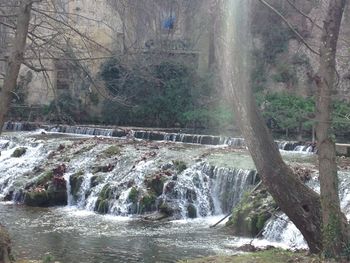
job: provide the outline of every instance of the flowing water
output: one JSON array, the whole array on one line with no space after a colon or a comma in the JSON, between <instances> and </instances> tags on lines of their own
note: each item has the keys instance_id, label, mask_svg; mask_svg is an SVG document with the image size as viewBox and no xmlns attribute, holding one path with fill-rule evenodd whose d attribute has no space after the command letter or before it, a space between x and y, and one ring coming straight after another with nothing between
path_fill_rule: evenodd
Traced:
<instances>
[{"instance_id":1,"label":"flowing water","mask_svg":"<svg viewBox=\"0 0 350 263\"><path fill-rule=\"evenodd\" d=\"M7 133L0 138L0 192L4 199L13 201L0 204L0 221L8 227L13 238L15 249L21 253L20 257L39 259L50 251L58 261L66 262L173 262L179 259L221 253L235 253L230 247L241 244L243 241L232 236L224 230L208 228L212 224L235 206L245 191L253 188L258 180L252 160L245 149L225 146L212 146L167 142L154 142L138 140L88 136L71 136L54 133L50 134L39 132ZM24 199L24 192L31 190L42 175L64 163L66 168L63 176L66 182L67 206L50 208L33 208L21 205ZM270 242L278 241L280 245L301 247L306 246L298 232L280 225L278 220L272 220L265 231L266 239ZM281 151L285 159L291 163L302 163L306 166L315 163L315 154ZM146 180L161 178L162 184L152 206L145 210L141 200L150 195L150 186ZM173 210L171 221L150 222L143 219L161 208L162 203ZM99 200L107 187L111 190L104 211L97 210ZM349 205L345 179L342 184L344 208ZM25 146L26 152L18 158L12 157L15 150ZM138 202L131 202L130 195L134 188L138 190ZM78 174L81 180L78 187L72 185L72 178ZM190 215L189 207L196 212L196 219L187 219ZM111 156L105 155L112 145L117 151ZM288 233L297 237L298 241L291 243ZM186 165L179 169L180 164Z\"/></svg>"}]
</instances>

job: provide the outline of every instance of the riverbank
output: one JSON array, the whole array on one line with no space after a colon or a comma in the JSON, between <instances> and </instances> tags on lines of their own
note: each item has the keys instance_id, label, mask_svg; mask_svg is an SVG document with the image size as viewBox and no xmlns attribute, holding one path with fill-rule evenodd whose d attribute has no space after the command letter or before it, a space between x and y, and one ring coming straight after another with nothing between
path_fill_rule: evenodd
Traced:
<instances>
[{"instance_id":1,"label":"riverbank","mask_svg":"<svg viewBox=\"0 0 350 263\"><path fill-rule=\"evenodd\" d=\"M305 252L300 252L300 253L283 250L275 249L267 250L257 252L240 254L239 255L225 256L220 256L206 257L195 259L180 261L177 263L273 263L284 263L288 262L293 263L291 262L306 263L330 263L336 261L325 261L321 259L317 256L313 256L309 255Z\"/></svg>"}]
</instances>

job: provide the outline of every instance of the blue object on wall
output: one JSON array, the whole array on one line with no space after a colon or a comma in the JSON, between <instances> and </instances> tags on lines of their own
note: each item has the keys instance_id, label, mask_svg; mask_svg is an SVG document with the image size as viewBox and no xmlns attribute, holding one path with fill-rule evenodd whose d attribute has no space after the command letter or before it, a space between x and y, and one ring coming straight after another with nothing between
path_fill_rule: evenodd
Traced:
<instances>
[{"instance_id":1,"label":"blue object on wall","mask_svg":"<svg viewBox=\"0 0 350 263\"><path fill-rule=\"evenodd\" d=\"M176 20L175 17L171 16L170 17L164 20L163 23L163 28L166 29L170 30L174 28L175 20Z\"/></svg>"}]
</instances>

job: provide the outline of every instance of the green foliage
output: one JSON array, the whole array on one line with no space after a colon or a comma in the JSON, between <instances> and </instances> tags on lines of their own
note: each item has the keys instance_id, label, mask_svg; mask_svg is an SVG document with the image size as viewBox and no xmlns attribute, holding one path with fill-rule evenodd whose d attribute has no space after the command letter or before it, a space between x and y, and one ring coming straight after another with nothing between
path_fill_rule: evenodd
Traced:
<instances>
[{"instance_id":1,"label":"green foliage","mask_svg":"<svg viewBox=\"0 0 350 263\"><path fill-rule=\"evenodd\" d=\"M174 59L169 59L150 66L146 69L137 63L132 64L127 67L123 65L122 61L117 58L113 58L105 63L101 68L100 75L106 86L112 93L122 98L126 98L129 105L123 105L112 102L105 102L102 111L103 122L121 125L156 126L166 127L185 126L206 126L212 124L210 119L214 119L223 111L220 107L213 111L210 110L214 96L211 96L212 76L199 77L195 69L189 65L179 62Z\"/></svg>"},{"instance_id":2,"label":"green foliage","mask_svg":"<svg viewBox=\"0 0 350 263\"><path fill-rule=\"evenodd\" d=\"M42 263L53 263L55 260L54 256L50 255L52 254L49 254L45 255L42 261L44 262Z\"/></svg>"},{"instance_id":3,"label":"green foliage","mask_svg":"<svg viewBox=\"0 0 350 263\"><path fill-rule=\"evenodd\" d=\"M282 93L272 93L274 94L269 94L262 98L258 98L258 102L263 110L263 114L266 119L274 119L280 129L297 129L301 122L305 128L306 127L310 128L312 125L312 117L315 110L315 104L313 98L305 98L290 94Z\"/></svg>"},{"instance_id":4,"label":"green foliage","mask_svg":"<svg viewBox=\"0 0 350 263\"><path fill-rule=\"evenodd\" d=\"M273 119L277 124L280 129L285 129L294 130L298 129L301 124L304 129L311 130L314 120L313 120L315 109L315 103L314 98L304 98L292 94L282 93L274 93L266 95L261 95L257 94L257 102L262 109L263 114L266 119ZM347 131L350 129L350 103L339 101L333 101L332 123L332 127L336 135L348 135Z\"/></svg>"},{"instance_id":5,"label":"green foliage","mask_svg":"<svg viewBox=\"0 0 350 263\"><path fill-rule=\"evenodd\" d=\"M187 170L187 166L185 162L180 160L173 160L173 162L174 166L178 173L180 173L184 171L186 168Z\"/></svg>"},{"instance_id":6,"label":"green foliage","mask_svg":"<svg viewBox=\"0 0 350 263\"><path fill-rule=\"evenodd\" d=\"M338 133L344 133L344 132L349 130L350 128L350 103L340 101L336 101L333 105L333 126L334 130Z\"/></svg>"}]
</instances>

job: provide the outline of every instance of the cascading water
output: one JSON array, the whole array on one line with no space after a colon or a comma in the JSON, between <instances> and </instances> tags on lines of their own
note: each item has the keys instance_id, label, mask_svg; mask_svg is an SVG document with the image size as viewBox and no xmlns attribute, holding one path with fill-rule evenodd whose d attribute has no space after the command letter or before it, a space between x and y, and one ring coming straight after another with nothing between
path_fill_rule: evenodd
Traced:
<instances>
[{"instance_id":1,"label":"cascading water","mask_svg":"<svg viewBox=\"0 0 350 263\"><path fill-rule=\"evenodd\" d=\"M240 199L244 191L252 188L255 183L256 174L254 170L250 170L216 167L201 159L189 163L178 159L179 157L177 150L171 151L162 144L151 146L142 142L124 143L120 141L107 141L97 138L74 140L57 138L41 140L28 137L9 137L0 141L0 146L2 150L0 171L2 175L0 182L0 192L8 200L23 201L30 205L45 206L55 204L55 198L60 192L51 190L58 187L50 182L64 180L65 186L59 186L67 192L66 201L67 205L98 212L125 216L133 214L145 214L158 211L167 214L173 218L200 217L229 212ZM207 148L189 148L184 151L190 154L189 159L196 159L190 155L197 156L206 152ZM18 148L26 148L25 154L13 158L12 153ZM42 200L41 193L45 193L46 200Z\"/></svg>"}]
</instances>

